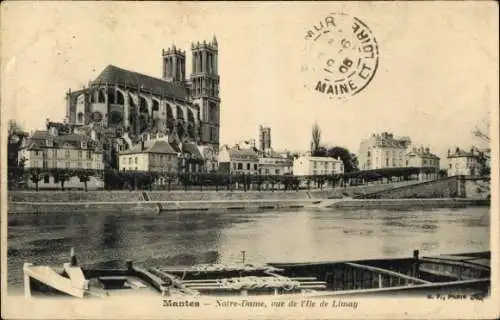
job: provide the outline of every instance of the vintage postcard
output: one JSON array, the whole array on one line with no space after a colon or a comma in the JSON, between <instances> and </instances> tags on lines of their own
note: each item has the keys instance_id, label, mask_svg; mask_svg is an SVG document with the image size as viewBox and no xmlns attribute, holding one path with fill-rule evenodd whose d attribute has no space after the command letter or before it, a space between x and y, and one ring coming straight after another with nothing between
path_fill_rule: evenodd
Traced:
<instances>
[{"instance_id":1,"label":"vintage postcard","mask_svg":"<svg viewBox=\"0 0 500 320\"><path fill-rule=\"evenodd\" d=\"M162 319L281 318L286 319L371 318L495 318L499 317L498 202L499 102L498 3L492 2L64 2L7 1L1 4L1 89L2 319Z\"/></svg>"}]
</instances>

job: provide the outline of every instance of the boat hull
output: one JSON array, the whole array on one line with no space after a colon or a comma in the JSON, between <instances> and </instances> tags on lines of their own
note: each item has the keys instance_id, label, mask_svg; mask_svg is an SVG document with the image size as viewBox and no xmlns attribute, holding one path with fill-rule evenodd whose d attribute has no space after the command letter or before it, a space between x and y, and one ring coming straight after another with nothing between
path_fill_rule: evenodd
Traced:
<instances>
[{"instance_id":1,"label":"boat hull","mask_svg":"<svg viewBox=\"0 0 500 320\"><path fill-rule=\"evenodd\" d=\"M433 298L447 297L451 299L482 299L489 296L491 284L490 279L489 252L431 257L417 257L409 258L307 263L271 263L263 266L243 265L201 265L188 267L138 268L128 261L126 269L81 269L83 281L88 283L88 279L98 285L113 282L113 286L105 285L100 287L121 287L126 282L129 286L115 289L130 289L140 281L140 287L148 286L155 294L164 297L179 294L183 296L195 296L211 298L234 296L253 296L291 299L308 297L313 298L342 297L369 297L374 296L385 297L397 296L401 297L422 296ZM62 273L58 273L43 266L33 266L29 264L24 266L26 296L36 292L45 295L64 295L81 298L90 292L77 287ZM130 290L118 290L134 294L139 291Z\"/></svg>"}]
</instances>

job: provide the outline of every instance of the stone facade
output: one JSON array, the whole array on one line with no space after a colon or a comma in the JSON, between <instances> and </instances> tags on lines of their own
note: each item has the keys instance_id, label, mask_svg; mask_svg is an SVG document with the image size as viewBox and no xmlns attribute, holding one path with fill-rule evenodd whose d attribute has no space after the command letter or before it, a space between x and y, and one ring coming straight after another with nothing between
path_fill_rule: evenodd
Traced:
<instances>
[{"instance_id":1,"label":"stone facade","mask_svg":"<svg viewBox=\"0 0 500 320\"><path fill-rule=\"evenodd\" d=\"M119 169L122 171L147 171L167 173L171 173L173 174L178 172L178 163L179 165L178 153L165 141L158 139L142 142L130 149L120 153L119 156Z\"/></svg>"},{"instance_id":2,"label":"stone facade","mask_svg":"<svg viewBox=\"0 0 500 320\"><path fill-rule=\"evenodd\" d=\"M292 174L293 170L293 160L290 159L284 156L282 156L273 152L273 153L259 157L259 166L258 173L264 175L277 175Z\"/></svg>"},{"instance_id":3,"label":"stone facade","mask_svg":"<svg viewBox=\"0 0 500 320\"><path fill-rule=\"evenodd\" d=\"M174 47L162 51L162 79L127 70L111 65L107 66L96 79L90 82L87 88L67 93L67 118L70 124L80 126L91 124L96 127L114 128L122 132L127 132L132 139L146 133L161 133L168 134L181 143L186 140L192 141L200 145L211 145L215 151L219 148L220 107L218 64L218 43L214 36L213 41L192 44L192 75L186 80L186 53Z\"/></svg>"},{"instance_id":4,"label":"stone facade","mask_svg":"<svg viewBox=\"0 0 500 320\"><path fill-rule=\"evenodd\" d=\"M219 152L219 165L225 173L238 174L258 174L259 166L259 153L257 149L253 146L242 146L238 145L231 147L224 145Z\"/></svg>"},{"instance_id":5,"label":"stone facade","mask_svg":"<svg viewBox=\"0 0 500 320\"><path fill-rule=\"evenodd\" d=\"M448 150L448 155L447 157L449 161L448 168L448 176L464 175L467 176L480 176L484 163L481 161L484 156L482 153L474 148L471 148L470 151L466 151L457 147L453 150Z\"/></svg>"},{"instance_id":6,"label":"stone facade","mask_svg":"<svg viewBox=\"0 0 500 320\"><path fill-rule=\"evenodd\" d=\"M446 179L429 181L417 184L404 186L372 193L363 196L367 198L384 199L394 199L417 198L454 198L458 197L462 198L466 196L465 191L465 181L459 177L452 177Z\"/></svg>"},{"instance_id":7,"label":"stone facade","mask_svg":"<svg viewBox=\"0 0 500 320\"><path fill-rule=\"evenodd\" d=\"M344 166L342 160L339 158L336 159L331 157L316 157L312 156L308 153L304 154L293 160L293 174L298 176L303 175L321 175L344 174Z\"/></svg>"},{"instance_id":8,"label":"stone facade","mask_svg":"<svg viewBox=\"0 0 500 320\"><path fill-rule=\"evenodd\" d=\"M98 143L87 136L70 133L71 134L60 134L56 127L50 127L48 131L36 131L24 140L18 152L20 158L24 163L24 168L57 169L84 169L103 170L103 154Z\"/></svg>"},{"instance_id":9,"label":"stone facade","mask_svg":"<svg viewBox=\"0 0 500 320\"><path fill-rule=\"evenodd\" d=\"M369 138L361 141L358 155L359 167L360 170L369 170L385 168L404 167L406 163L406 153L411 141L408 137L404 137L396 138L392 133L384 132L380 134L374 134Z\"/></svg>"}]
</instances>

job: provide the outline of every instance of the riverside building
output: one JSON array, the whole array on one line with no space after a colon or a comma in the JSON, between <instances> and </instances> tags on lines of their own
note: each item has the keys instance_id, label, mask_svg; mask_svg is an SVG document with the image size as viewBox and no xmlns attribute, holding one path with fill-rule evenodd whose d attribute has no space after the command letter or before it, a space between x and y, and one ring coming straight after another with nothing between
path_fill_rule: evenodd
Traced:
<instances>
[{"instance_id":1,"label":"riverside building","mask_svg":"<svg viewBox=\"0 0 500 320\"><path fill-rule=\"evenodd\" d=\"M468 151L456 147L455 149L449 149L447 157L449 162L448 167L448 176L464 175L469 176L480 176L484 165L483 161L482 161L484 154L474 148L472 148Z\"/></svg>"},{"instance_id":2,"label":"riverside building","mask_svg":"<svg viewBox=\"0 0 500 320\"><path fill-rule=\"evenodd\" d=\"M40 188L56 188L60 185L57 176L50 175L50 171L56 169L66 169L75 171L80 170L101 170L104 168L103 159L103 153L100 144L89 136L77 134L65 130L65 126L60 124L48 123L48 130L37 130L24 139L18 153L19 161L22 161L25 169L29 169L36 168L43 172L43 179L39 185ZM78 188L82 187L82 183L78 177L72 177L64 183L67 188ZM92 176L88 184L90 188L98 188L102 187L102 180ZM31 186L32 182L30 179L27 183Z\"/></svg>"},{"instance_id":3,"label":"riverside building","mask_svg":"<svg viewBox=\"0 0 500 320\"><path fill-rule=\"evenodd\" d=\"M440 168L440 158L434 154L430 152L430 148L421 146L419 147L412 147L410 151L406 155L406 167L429 168L434 168L437 173Z\"/></svg>"},{"instance_id":4,"label":"riverside building","mask_svg":"<svg viewBox=\"0 0 500 320\"><path fill-rule=\"evenodd\" d=\"M243 143L241 144L237 144L232 147L225 145L220 149L218 158L220 171L224 173L237 174L258 174L259 166L259 152L254 143Z\"/></svg>"},{"instance_id":5,"label":"riverside building","mask_svg":"<svg viewBox=\"0 0 500 320\"><path fill-rule=\"evenodd\" d=\"M293 160L293 174L297 176L306 175L321 175L344 174L344 166L342 160L339 158L336 159L331 157L319 157L313 156L309 153L299 155L299 157Z\"/></svg>"},{"instance_id":6,"label":"riverside building","mask_svg":"<svg viewBox=\"0 0 500 320\"><path fill-rule=\"evenodd\" d=\"M360 170L369 170L387 168L406 167L406 154L411 142L410 137L404 137L396 138L392 133L386 132L379 134L372 134L372 136L362 141L360 144L358 155L359 166Z\"/></svg>"},{"instance_id":7,"label":"riverside building","mask_svg":"<svg viewBox=\"0 0 500 320\"><path fill-rule=\"evenodd\" d=\"M293 171L293 161L285 155L280 154L273 151L269 151L268 153L265 153L259 157L259 162L258 173L262 175L278 175L291 174Z\"/></svg>"},{"instance_id":8,"label":"riverside building","mask_svg":"<svg viewBox=\"0 0 500 320\"><path fill-rule=\"evenodd\" d=\"M178 172L179 159L178 154L166 140L160 138L156 139L148 139L137 144L119 154L119 169L122 171L148 171L174 174Z\"/></svg>"},{"instance_id":9,"label":"riverside building","mask_svg":"<svg viewBox=\"0 0 500 320\"><path fill-rule=\"evenodd\" d=\"M181 143L177 142L167 135L157 133L156 135L152 135L148 134L143 137L140 142L127 149L125 149L119 152L119 169L122 171L148 171L160 173L167 175L174 175L178 173L197 173L214 172L217 168L217 156L211 152L211 148L204 146L200 146L193 142L187 141Z\"/></svg>"}]
</instances>

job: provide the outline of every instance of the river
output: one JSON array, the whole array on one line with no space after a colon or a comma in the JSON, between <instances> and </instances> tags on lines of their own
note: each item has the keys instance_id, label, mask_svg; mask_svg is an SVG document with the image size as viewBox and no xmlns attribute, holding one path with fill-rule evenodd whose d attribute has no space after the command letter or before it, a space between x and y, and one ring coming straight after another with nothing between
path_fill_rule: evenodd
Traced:
<instances>
[{"instance_id":1,"label":"river","mask_svg":"<svg viewBox=\"0 0 500 320\"><path fill-rule=\"evenodd\" d=\"M9 215L8 236L8 281L10 293L22 291L22 262L60 266L68 261L70 250L73 246L79 259L84 265L104 266L123 266L128 258L138 264L151 266L222 262L227 263L241 261L244 250L247 262L315 261L399 257L411 256L414 249L419 249L422 254L455 253L490 250L490 207L471 207L469 208L403 211L387 210L369 210L347 211L331 210L244 212L166 212L158 215L103 213L36 215Z\"/></svg>"}]
</instances>

